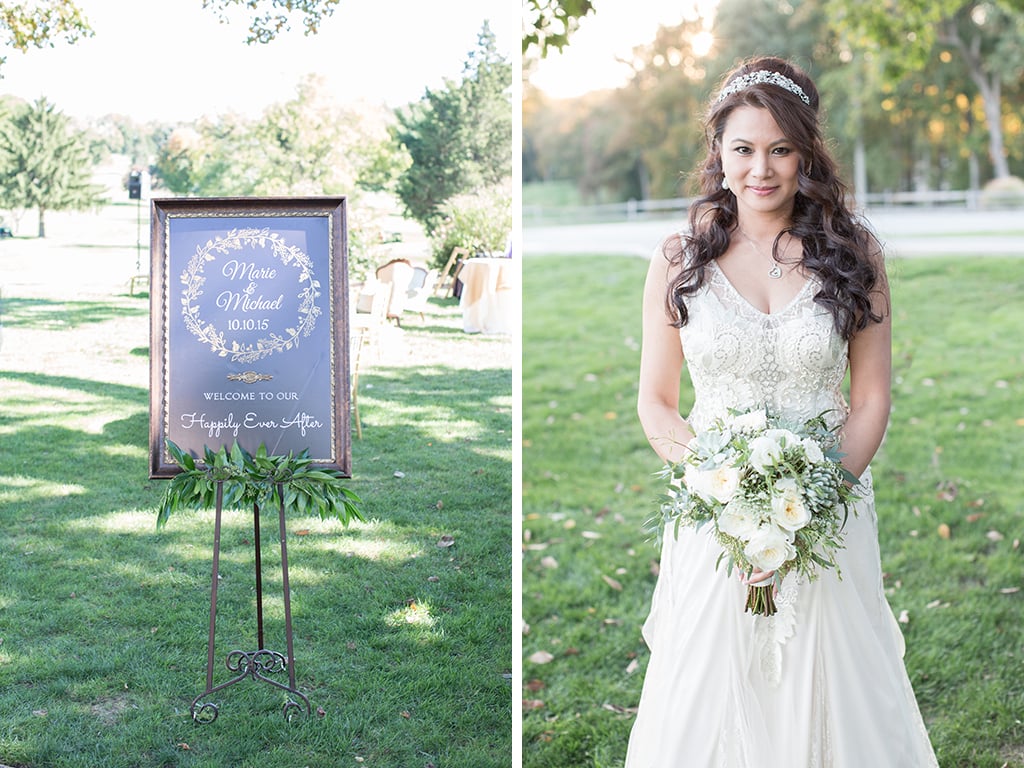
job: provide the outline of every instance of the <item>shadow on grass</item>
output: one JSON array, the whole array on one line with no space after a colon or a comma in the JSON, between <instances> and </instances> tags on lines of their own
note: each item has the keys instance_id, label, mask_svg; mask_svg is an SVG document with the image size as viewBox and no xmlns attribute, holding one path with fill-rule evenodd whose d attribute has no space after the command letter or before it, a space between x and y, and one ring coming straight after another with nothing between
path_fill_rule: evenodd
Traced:
<instances>
[{"instance_id":1,"label":"shadow on grass","mask_svg":"<svg viewBox=\"0 0 1024 768\"><path fill-rule=\"evenodd\" d=\"M44 299L14 298L4 298L0 304L0 316L6 326L36 328L73 327L104 322L110 320L127 316L138 316L148 314L149 310L148 304L141 303L136 307L122 305L113 305L108 301L57 301Z\"/></svg>"},{"instance_id":2,"label":"shadow on grass","mask_svg":"<svg viewBox=\"0 0 1024 768\"><path fill-rule=\"evenodd\" d=\"M374 755L380 764L504 764L511 749L511 709L507 674L511 672L511 380L509 371L395 369L364 377L372 394L361 399L365 438L353 441L353 490L363 497L367 522L345 528L333 521L288 518L288 539L298 685L323 712L298 728L283 727L277 690L246 681L217 696L223 712L217 724L197 730L188 719L188 704L203 688L214 516L208 512L181 514L158 533L154 521L164 484L147 479L148 392L143 388L44 374L0 372L6 406L0 414L0 606L3 610L0 655L0 707L11 715L0 733L0 758L20 766L245 765L277 750L304 765L337 765L342 756ZM252 513L226 512L222 537L215 682L224 681L223 659L230 649L255 647ZM267 647L284 651L276 511L262 515ZM41 419L30 398L37 387L76 393ZM448 535L454 546L437 546ZM188 741L188 752L172 747Z\"/></svg>"}]
</instances>

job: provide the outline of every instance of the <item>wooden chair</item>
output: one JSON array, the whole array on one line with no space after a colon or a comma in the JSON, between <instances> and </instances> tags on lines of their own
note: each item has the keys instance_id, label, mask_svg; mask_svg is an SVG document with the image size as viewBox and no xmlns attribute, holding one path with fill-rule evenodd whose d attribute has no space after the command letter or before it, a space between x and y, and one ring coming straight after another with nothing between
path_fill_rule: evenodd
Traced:
<instances>
[{"instance_id":1,"label":"wooden chair","mask_svg":"<svg viewBox=\"0 0 1024 768\"><path fill-rule=\"evenodd\" d=\"M385 315L387 319L395 320L396 324L400 325L401 316L408 296L408 287L412 280L414 270L410 261L406 259L394 259L379 267L376 271L377 280L381 283L388 283L392 285L390 297Z\"/></svg>"},{"instance_id":2,"label":"wooden chair","mask_svg":"<svg viewBox=\"0 0 1024 768\"><path fill-rule=\"evenodd\" d=\"M355 306L355 311L350 314L351 403L358 439L362 438L362 429L359 408L359 379L369 355L375 354L379 361L381 331L386 322L386 315L393 287L392 283L383 283L372 281L365 285L359 294Z\"/></svg>"},{"instance_id":3,"label":"wooden chair","mask_svg":"<svg viewBox=\"0 0 1024 768\"><path fill-rule=\"evenodd\" d=\"M443 269L438 272L437 280L434 289L434 295L439 296L443 290L447 289L443 296L449 297L453 294L458 273L461 269L461 265L465 259L469 257L469 250L463 247L454 247Z\"/></svg>"}]
</instances>

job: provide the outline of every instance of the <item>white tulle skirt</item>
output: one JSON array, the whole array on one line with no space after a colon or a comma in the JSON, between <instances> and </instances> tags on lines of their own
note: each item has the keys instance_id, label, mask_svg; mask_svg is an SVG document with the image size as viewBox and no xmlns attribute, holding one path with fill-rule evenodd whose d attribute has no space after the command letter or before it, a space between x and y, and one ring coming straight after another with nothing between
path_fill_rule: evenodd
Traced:
<instances>
[{"instance_id":1,"label":"white tulle skirt","mask_svg":"<svg viewBox=\"0 0 1024 768\"><path fill-rule=\"evenodd\" d=\"M866 493L847 522L846 546L838 555L842 578L823 570L815 581L801 582L793 575L787 577L778 596L779 612L770 618L752 616L743 611L746 587L715 564L720 551L707 533L681 529L677 540L666 531L659 578L643 633L651 654L626 760L626 768L926 768L938 766L903 663L903 637L883 592L873 495L868 474L864 479Z\"/></svg>"}]
</instances>

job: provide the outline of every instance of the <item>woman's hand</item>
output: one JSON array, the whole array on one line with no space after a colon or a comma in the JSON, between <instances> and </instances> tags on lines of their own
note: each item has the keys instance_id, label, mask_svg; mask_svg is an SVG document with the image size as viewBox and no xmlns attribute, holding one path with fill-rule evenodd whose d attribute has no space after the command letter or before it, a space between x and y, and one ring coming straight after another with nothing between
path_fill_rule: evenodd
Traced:
<instances>
[{"instance_id":1,"label":"woman's hand","mask_svg":"<svg viewBox=\"0 0 1024 768\"><path fill-rule=\"evenodd\" d=\"M764 571L754 568L750 575L741 572L740 576L741 582L749 586L765 586L775 577L775 571Z\"/></svg>"}]
</instances>

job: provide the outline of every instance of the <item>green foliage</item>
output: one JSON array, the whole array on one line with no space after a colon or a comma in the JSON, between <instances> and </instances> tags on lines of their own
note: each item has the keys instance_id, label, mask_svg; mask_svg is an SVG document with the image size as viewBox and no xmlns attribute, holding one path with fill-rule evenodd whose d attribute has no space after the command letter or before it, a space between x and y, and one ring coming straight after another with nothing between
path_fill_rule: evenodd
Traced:
<instances>
[{"instance_id":1,"label":"green foliage","mask_svg":"<svg viewBox=\"0 0 1024 768\"><path fill-rule=\"evenodd\" d=\"M253 456L235 442L230 450L225 445L215 452L207 447L202 461L198 462L171 441L167 441L167 449L172 458L182 469L168 484L164 500L159 509L157 523L158 527L165 525L171 514L186 509L199 510L215 508L220 493L222 509L248 509L254 506L276 508L283 503L288 511L304 517L316 513L321 519L334 518L345 524L363 519L358 507L360 497L344 486L343 476L335 470L315 467L307 449L298 454L268 456L266 446L261 444Z\"/></svg>"},{"instance_id":2,"label":"green foliage","mask_svg":"<svg viewBox=\"0 0 1024 768\"><path fill-rule=\"evenodd\" d=\"M300 83L293 99L269 106L260 118L254 120L231 114L198 122L195 126L180 126L171 131L157 153L154 173L157 181L174 194L194 196L240 196L347 195L349 202L349 265L354 273L364 272L378 260L373 246L381 240L381 228L370 211L356 204L363 190L389 184L388 176L408 162L400 148L393 144L390 131L395 119L390 110L363 105L352 107L340 105L328 92L321 77L310 76Z\"/></svg>"},{"instance_id":3,"label":"green foliage","mask_svg":"<svg viewBox=\"0 0 1024 768\"><path fill-rule=\"evenodd\" d=\"M863 156L865 191L976 188L989 177L1004 175L1003 163L1017 176L1024 175L1024 133L1012 107L1024 100L1024 82L1020 77L1024 12L1019 3L897 2L842 0L721 0L711 28L715 43L708 55L699 55L691 43L704 26L697 20L659 29L650 43L635 48L630 59L635 73L627 86L565 100L548 100L541 91L527 87L524 92L522 158L525 181L573 181L585 203L689 196L694 190L686 181L705 145L699 122L719 79L738 61L754 55L773 54L794 60L810 72L821 92L825 132L847 179L855 182L854 165ZM1003 128L1002 146L998 143L997 128Z\"/></svg>"},{"instance_id":4,"label":"green foliage","mask_svg":"<svg viewBox=\"0 0 1024 768\"><path fill-rule=\"evenodd\" d=\"M580 20L595 10L591 0L525 0L524 5L523 19L522 53L526 55L531 48L536 47L542 59L552 50L561 51L569 42L570 35L578 28Z\"/></svg>"},{"instance_id":5,"label":"green foliage","mask_svg":"<svg viewBox=\"0 0 1024 768\"><path fill-rule=\"evenodd\" d=\"M23 105L7 120L0 119L0 200L5 209L37 209L39 217L38 237L45 237L45 211L84 210L99 205L102 201L99 187L91 183L92 168L84 136L73 128L68 118L47 100L41 98L31 105Z\"/></svg>"},{"instance_id":6,"label":"green foliage","mask_svg":"<svg viewBox=\"0 0 1024 768\"><path fill-rule=\"evenodd\" d=\"M894 374L892 418L887 438L873 465L886 593L896 614L908 611L906 665L941 765L946 768L1022 768L1024 735L1018 714L1024 706L1024 593L1020 592L1022 508L1018 479L1024 464L1021 397L1024 363L1015 331L1024 321L1018 258L978 257L969 251L956 257L899 261L890 267L894 314ZM524 663L523 768L622 765L648 655L640 635L656 579L657 551L643 534L643 522L655 509L663 487L655 474L661 463L648 446L635 414L644 259L604 256L546 257L534 254L523 274L523 575ZM684 374L681 402L692 403L693 391ZM554 657L544 665L528 660L542 650ZM948 540L939 533L943 523L952 532Z\"/></svg>"},{"instance_id":7,"label":"green foliage","mask_svg":"<svg viewBox=\"0 0 1024 768\"><path fill-rule=\"evenodd\" d=\"M442 206L443 220L434 230L431 237L434 257L433 265L442 269L454 247L464 247L473 255L503 255L508 245L508 241L512 228L512 198L507 184L453 196Z\"/></svg>"},{"instance_id":8,"label":"green foliage","mask_svg":"<svg viewBox=\"0 0 1024 768\"><path fill-rule=\"evenodd\" d=\"M72 44L84 37L91 37L94 33L80 8L70 0L37 0L31 3L11 2L0 2L0 37L5 47L24 52L31 48L53 47L55 38L62 37L66 43ZM6 61L6 57L0 57L0 67Z\"/></svg>"},{"instance_id":9,"label":"green foliage","mask_svg":"<svg viewBox=\"0 0 1024 768\"><path fill-rule=\"evenodd\" d=\"M230 11L243 8L253 13L249 28L248 44L258 43L265 44L274 40L280 32L291 30L291 13L296 12L302 14L301 21L306 35L316 34L322 23L332 15L339 0L203 0L203 8L212 8L225 23L231 19Z\"/></svg>"},{"instance_id":10,"label":"green foliage","mask_svg":"<svg viewBox=\"0 0 1024 768\"><path fill-rule=\"evenodd\" d=\"M430 234L442 220L441 206L453 196L501 183L512 176L512 147L511 65L498 53L494 34L485 21L478 38L477 48L468 54L461 82L447 81L442 89L427 91L423 99L398 113L397 139L409 153L411 164L398 181L397 192L410 216L424 224Z\"/></svg>"}]
</instances>

